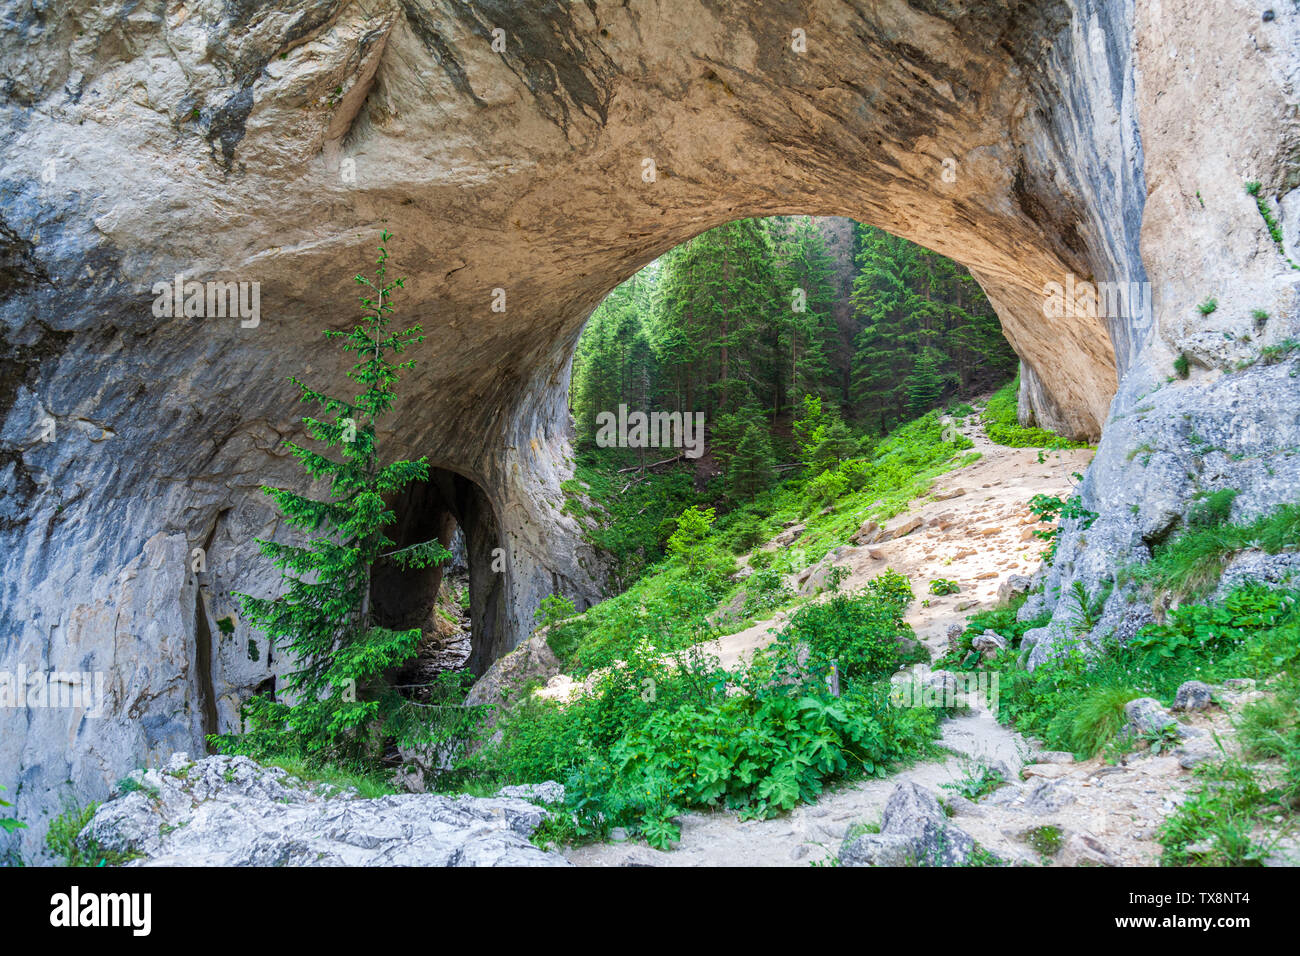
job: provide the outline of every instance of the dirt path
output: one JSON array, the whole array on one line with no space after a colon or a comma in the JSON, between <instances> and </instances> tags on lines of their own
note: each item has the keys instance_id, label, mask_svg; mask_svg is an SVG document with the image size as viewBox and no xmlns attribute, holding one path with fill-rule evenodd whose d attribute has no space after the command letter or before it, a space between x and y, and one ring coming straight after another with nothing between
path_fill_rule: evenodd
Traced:
<instances>
[{"instance_id":1,"label":"dirt path","mask_svg":"<svg viewBox=\"0 0 1300 956\"><path fill-rule=\"evenodd\" d=\"M890 567L908 577L917 596L905 618L933 654L942 653L948 627L974 612L995 605L999 581L1012 574L1030 575L1038 567L1045 542L1030 533L1038 524L1026 505L1035 494L1068 495L1073 472L1083 473L1093 453L1088 449L1052 452L1040 463L1038 449L1014 449L989 442L975 415L959 427L982 456L975 463L937 478L928 497L914 501L910 509L886 525L891 529L918 518L922 525L909 534L878 544L850 547L837 562L850 572L842 588L857 588ZM782 611L770 619L705 645L707 652L718 656L724 667L733 668L750 659L755 649L767 645L788 616ZM960 592L942 598L928 594L930 582L941 577L958 582Z\"/></svg>"}]
</instances>

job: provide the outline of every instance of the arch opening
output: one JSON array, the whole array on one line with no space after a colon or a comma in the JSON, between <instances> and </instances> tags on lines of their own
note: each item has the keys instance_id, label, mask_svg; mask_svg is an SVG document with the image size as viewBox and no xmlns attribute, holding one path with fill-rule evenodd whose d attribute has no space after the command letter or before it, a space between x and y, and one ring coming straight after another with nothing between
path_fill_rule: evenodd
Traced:
<instances>
[{"instance_id":1,"label":"arch opening","mask_svg":"<svg viewBox=\"0 0 1300 956\"><path fill-rule=\"evenodd\" d=\"M506 648L508 637L503 626L505 585L499 526L491 501L477 484L464 476L446 469L430 468L428 480L413 483L389 502L397 518L386 531L397 549L436 538L453 556L443 564L425 568L402 569L390 559L381 559L373 568L370 593L373 617L377 624L396 629L420 627L422 636L417 654L394 679L405 687L418 687L444 671L468 669L477 676Z\"/></svg>"}]
</instances>

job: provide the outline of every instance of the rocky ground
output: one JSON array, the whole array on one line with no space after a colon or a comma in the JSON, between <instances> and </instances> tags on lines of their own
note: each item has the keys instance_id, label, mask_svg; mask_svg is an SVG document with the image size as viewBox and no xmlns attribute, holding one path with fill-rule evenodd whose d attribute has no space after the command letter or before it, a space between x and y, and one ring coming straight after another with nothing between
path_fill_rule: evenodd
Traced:
<instances>
[{"instance_id":1,"label":"rocky ground","mask_svg":"<svg viewBox=\"0 0 1300 956\"><path fill-rule=\"evenodd\" d=\"M137 771L130 778L134 789L100 806L77 840L87 860L109 854L132 858L124 865L181 866L565 866L563 856L537 848L528 839L545 818L546 811L520 797L534 795L529 788L508 788L493 798L407 794L364 799L352 792L296 780L280 768L264 767L245 757L212 756L192 762L186 754L175 754L163 768Z\"/></svg>"}]
</instances>

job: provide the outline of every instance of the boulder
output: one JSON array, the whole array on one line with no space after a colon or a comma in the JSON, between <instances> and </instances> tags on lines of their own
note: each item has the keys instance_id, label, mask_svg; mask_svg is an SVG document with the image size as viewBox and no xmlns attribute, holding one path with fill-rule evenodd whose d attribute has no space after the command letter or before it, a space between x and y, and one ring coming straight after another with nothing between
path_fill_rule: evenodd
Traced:
<instances>
[{"instance_id":1,"label":"boulder","mask_svg":"<svg viewBox=\"0 0 1300 956\"><path fill-rule=\"evenodd\" d=\"M491 704L502 705L513 700L525 683L536 680L544 681L561 671L562 665L547 642L550 627L537 629L524 643L496 661L471 688L464 701L467 706Z\"/></svg>"},{"instance_id":2,"label":"boulder","mask_svg":"<svg viewBox=\"0 0 1300 956\"><path fill-rule=\"evenodd\" d=\"M847 866L959 866L968 863L975 849L975 842L968 834L950 823L936 796L913 782L898 784L887 800L879 833L862 835L851 839L847 833L839 853L840 864Z\"/></svg>"},{"instance_id":3,"label":"boulder","mask_svg":"<svg viewBox=\"0 0 1300 956\"><path fill-rule=\"evenodd\" d=\"M1181 711L1203 711L1213 704L1213 693L1210 687L1201 681L1189 680L1180 685L1176 692L1173 709Z\"/></svg>"},{"instance_id":4,"label":"boulder","mask_svg":"<svg viewBox=\"0 0 1300 956\"><path fill-rule=\"evenodd\" d=\"M986 631L972 639L971 647L985 658L991 657L1007 648L1007 640L992 630Z\"/></svg>"},{"instance_id":5,"label":"boulder","mask_svg":"<svg viewBox=\"0 0 1300 956\"><path fill-rule=\"evenodd\" d=\"M876 541L885 542L907 536L922 526L923 522L921 518L915 516L898 521L892 525L887 526L880 534Z\"/></svg>"},{"instance_id":6,"label":"boulder","mask_svg":"<svg viewBox=\"0 0 1300 956\"><path fill-rule=\"evenodd\" d=\"M830 587L837 561L841 560L847 551L847 547L842 546L836 548L822 557L817 563L805 569L796 576L797 593L801 596L808 597L814 596Z\"/></svg>"},{"instance_id":7,"label":"boulder","mask_svg":"<svg viewBox=\"0 0 1300 956\"><path fill-rule=\"evenodd\" d=\"M1180 723L1154 698L1138 698L1125 705L1126 731L1135 736L1157 733L1172 727L1180 737L1198 736L1200 732Z\"/></svg>"},{"instance_id":8,"label":"boulder","mask_svg":"<svg viewBox=\"0 0 1300 956\"><path fill-rule=\"evenodd\" d=\"M949 653L954 655L960 654L964 646L962 638L965 632L965 625L961 623L954 623L949 626L946 633L946 640Z\"/></svg>"},{"instance_id":9,"label":"boulder","mask_svg":"<svg viewBox=\"0 0 1300 956\"><path fill-rule=\"evenodd\" d=\"M1032 585L1031 579L1024 575L1013 574L1004 579L999 586L997 594L1000 603L1008 603L1015 598L1027 593Z\"/></svg>"},{"instance_id":10,"label":"boulder","mask_svg":"<svg viewBox=\"0 0 1300 956\"><path fill-rule=\"evenodd\" d=\"M850 538L851 543L858 545L872 544L878 541L881 529L878 523L872 519L868 519L863 522L855 533Z\"/></svg>"}]
</instances>

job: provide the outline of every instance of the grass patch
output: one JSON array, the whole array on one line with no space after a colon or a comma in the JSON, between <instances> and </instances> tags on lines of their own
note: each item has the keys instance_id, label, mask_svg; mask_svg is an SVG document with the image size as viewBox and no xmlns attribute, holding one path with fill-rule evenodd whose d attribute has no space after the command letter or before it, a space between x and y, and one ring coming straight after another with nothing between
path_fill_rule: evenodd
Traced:
<instances>
[{"instance_id":1,"label":"grass patch","mask_svg":"<svg viewBox=\"0 0 1300 956\"><path fill-rule=\"evenodd\" d=\"M1090 447L1084 442L1072 441L1045 429L1021 427L1018 420L1018 397L1021 379L1018 374L1014 380L994 393L989 400L983 414L985 432L991 441L1008 447L1036 447L1048 449L1072 449Z\"/></svg>"},{"instance_id":2,"label":"grass patch","mask_svg":"<svg viewBox=\"0 0 1300 956\"><path fill-rule=\"evenodd\" d=\"M1276 554L1300 547L1300 503L1286 505L1245 525L1230 525L1225 521L1236 491L1215 492L1195 507L1189 514L1186 530L1170 542L1154 548L1151 561L1144 565L1128 569L1127 576L1147 585L1156 597L1169 596L1179 600L1196 600L1211 592L1217 585L1224 569L1234 556L1246 550L1257 549L1268 554Z\"/></svg>"}]
</instances>

